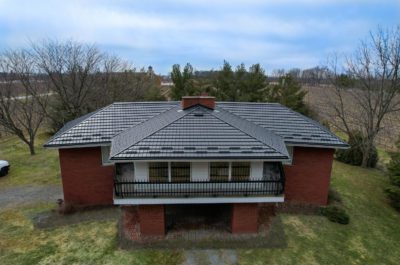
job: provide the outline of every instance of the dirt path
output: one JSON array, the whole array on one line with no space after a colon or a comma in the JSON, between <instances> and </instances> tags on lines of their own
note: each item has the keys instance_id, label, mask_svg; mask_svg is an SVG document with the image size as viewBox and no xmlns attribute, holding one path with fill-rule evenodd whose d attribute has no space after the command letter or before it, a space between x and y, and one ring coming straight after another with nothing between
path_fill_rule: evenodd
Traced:
<instances>
[{"instance_id":1,"label":"dirt path","mask_svg":"<svg viewBox=\"0 0 400 265\"><path fill-rule=\"evenodd\" d=\"M237 255L235 250L188 250L184 252L185 257L185 261L182 265L209 265L207 264L214 265L232 265L237 264Z\"/></svg>"},{"instance_id":2,"label":"dirt path","mask_svg":"<svg viewBox=\"0 0 400 265\"><path fill-rule=\"evenodd\" d=\"M0 188L0 208L4 208L27 203L46 202L56 202L58 198L63 198L62 189L60 185L33 186L28 185L21 186L9 187Z\"/></svg>"}]
</instances>

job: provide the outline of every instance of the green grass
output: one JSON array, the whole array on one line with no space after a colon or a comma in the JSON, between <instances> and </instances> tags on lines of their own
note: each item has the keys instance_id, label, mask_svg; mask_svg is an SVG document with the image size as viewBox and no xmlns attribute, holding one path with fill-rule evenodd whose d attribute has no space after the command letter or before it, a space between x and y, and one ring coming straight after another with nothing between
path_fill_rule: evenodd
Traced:
<instances>
[{"instance_id":1,"label":"green grass","mask_svg":"<svg viewBox=\"0 0 400 265\"><path fill-rule=\"evenodd\" d=\"M258 249L238 251L240 264L363 264L400 264L400 214L390 207L382 189L388 185L388 180L383 171L375 169L365 169L336 162L333 168L332 185L341 195L345 207L351 219L349 226L329 222L325 217L319 216L291 215L285 214L281 215L288 242L288 249ZM48 211L53 206L45 203L14 208L0 209L0 264L160 264L178 264L182 262L182 251L163 251L151 250L129 251L119 250L116 245L117 227L115 221L96 221L45 230L35 229L32 224L32 216L41 211ZM26 147L15 139L10 138L0 142L0 159L4 158L10 161L13 167L10 175L0 180L0 187L23 184L37 185L51 183L59 183L59 175L57 151L38 149L38 154L31 158ZM41 134L38 145L42 144L46 136Z\"/></svg>"},{"instance_id":2,"label":"green grass","mask_svg":"<svg viewBox=\"0 0 400 265\"><path fill-rule=\"evenodd\" d=\"M48 210L52 207L45 204L13 209L0 210L0 264L24 264L28 265L35 264L161 264L180 264L182 261L182 254L178 251L156 251L152 250L132 251L127 251L119 250L116 245L116 241L117 227L115 221L104 221L90 222L62 227L54 229L44 230L35 229L32 224L31 217L37 212Z\"/></svg>"},{"instance_id":3,"label":"green grass","mask_svg":"<svg viewBox=\"0 0 400 265\"><path fill-rule=\"evenodd\" d=\"M48 134L43 134L38 135L35 146L36 146L36 155L31 156L27 145L15 137L10 137L0 138L0 160L6 160L10 162L11 166L10 173L5 177L0 178L0 188L7 186L24 185L34 185L57 184L61 183L57 150L44 149L42 146L48 138Z\"/></svg>"},{"instance_id":4,"label":"green grass","mask_svg":"<svg viewBox=\"0 0 400 265\"><path fill-rule=\"evenodd\" d=\"M342 195L345 207L351 218L349 225L342 225L329 222L326 218L318 216L282 215L288 242L288 248L280 250L252 250L240 252L240 264L400 264L400 214L392 209L388 204L383 189L389 183L382 171L351 166L335 161L333 171L332 184Z\"/></svg>"}]
</instances>

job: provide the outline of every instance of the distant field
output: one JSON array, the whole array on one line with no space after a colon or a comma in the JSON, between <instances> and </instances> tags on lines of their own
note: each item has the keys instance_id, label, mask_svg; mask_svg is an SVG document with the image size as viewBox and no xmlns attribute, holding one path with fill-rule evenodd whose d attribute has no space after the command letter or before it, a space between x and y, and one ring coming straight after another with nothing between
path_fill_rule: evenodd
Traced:
<instances>
[{"instance_id":1,"label":"distant field","mask_svg":"<svg viewBox=\"0 0 400 265\"><path fill-rule=\"evenodd\" d=\"M321 85L317 86L305 86L304 88L308 93L306 96L306 101L319 116L322 120L331 121L335 118L334 115L334 111L330 107L328 103L333 97L333 87L326 85ZM377 145L386 150L393 150L395 147L395 143L400 135L400 112L388 115L387 119L384 120L383 124L383 128L379 135L377 139ZM349 106L353 106L351 102L347 102ZM359 111L356 109L350 109L350 111ZM347 98L348 101L352 99Z\"/></svg>"}]
</instances>

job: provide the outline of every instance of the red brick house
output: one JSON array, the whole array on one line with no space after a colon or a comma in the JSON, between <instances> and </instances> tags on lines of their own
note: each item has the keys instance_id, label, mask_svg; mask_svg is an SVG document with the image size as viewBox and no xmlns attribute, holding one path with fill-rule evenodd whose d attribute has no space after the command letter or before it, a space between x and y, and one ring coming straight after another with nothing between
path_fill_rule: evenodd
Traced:
<instances>
[{"instance_id":1,"label":"red brick house","mask_svg":"<svg viewBox=\"0 0 400 265\"><path fill-rule=\"evenodd\" d=\"M272 103L216 102L213 97L195 97L184 97L181 102L138 102L116 103L82 117L67 124L46 143L45 147L58 148L65 202L77 205L104 205L111 204L138 207L141 235L162 235L166 233L166 221L165 209L170 205L191 205L195 209L196 205L215 204L227 204L231 212L230 228L232 233L251 233L257 231L258 203L280 203L289 201L320 205L325 205L327 201L334 150L338 148L346 148L347 144L318 123L279 104Z\"/></svg>"}]
</instances>

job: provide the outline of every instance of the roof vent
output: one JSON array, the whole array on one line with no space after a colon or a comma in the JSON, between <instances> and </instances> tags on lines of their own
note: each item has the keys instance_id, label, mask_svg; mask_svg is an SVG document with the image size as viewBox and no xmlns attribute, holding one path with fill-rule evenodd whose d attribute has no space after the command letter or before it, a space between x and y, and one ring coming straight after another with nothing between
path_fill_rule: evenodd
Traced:
<instances>
[{"instance_id":1,"label":"roof vent","mask_svg":"<svg viewBox=\"0 0 400 265\"><path fill-rule=\"evenodd\" d=\"M197 111L192 114L197 117L201 117L204 116L204 113L199 111Z\"/></svg>"}]
</instances>

